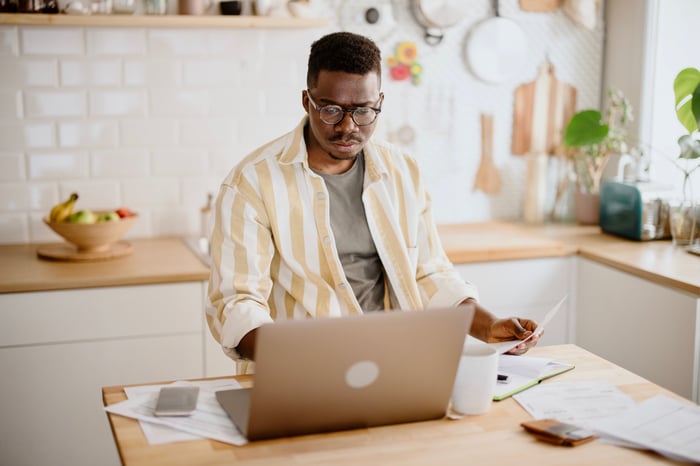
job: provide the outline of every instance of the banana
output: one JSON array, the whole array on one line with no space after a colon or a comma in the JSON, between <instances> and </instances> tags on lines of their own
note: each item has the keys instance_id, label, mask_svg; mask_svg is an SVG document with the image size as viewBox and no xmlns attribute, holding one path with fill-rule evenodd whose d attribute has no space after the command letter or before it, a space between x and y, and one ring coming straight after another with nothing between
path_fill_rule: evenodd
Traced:
<instances>
[{"instance_id":1,"label":"banana","mask_svg":"<svg viewBox=\"0 0 700 466\"><path fill-rule=\"evenodd\" d=\"M59 222L64 221L67 217L73 213L75 203L79 197L77 193L72 193L69 199L54 206L51 210L49 216L50 221L55 222Z\"/></svg>"}]
</instances>

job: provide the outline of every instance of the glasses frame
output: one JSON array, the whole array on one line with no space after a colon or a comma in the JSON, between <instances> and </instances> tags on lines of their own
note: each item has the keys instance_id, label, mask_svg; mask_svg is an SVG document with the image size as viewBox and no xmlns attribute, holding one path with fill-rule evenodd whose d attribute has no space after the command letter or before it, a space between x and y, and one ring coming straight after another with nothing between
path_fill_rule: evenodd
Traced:
<instances>
[{"instance_id":1,"label":"glasses frame","mask_svg":"<svg viewBox=\"0 0 700 466\"><path fill-rule=\"evenodd\" d=\"M319 114L319 119L324 123L330 125L338 125L344 120L347 113L350 113L351 119L356 126L360 127L369 126L375 123L381 111L381 103L383 102L384 94L380 92L380 95L378 101L380 106L378 108L367 106L348 108L347 109L337 104L317 105L311 96L310 90L306 89L306 93L309 101L313 107ZM321 111L327 107L339 108L341 117L338 121L332 123L325 120L321 117ZM374 111L375 113L374 119L370 123L362 124L358 123L355 117L355 111L369 109Z\"/></svg>"}]
</instances>

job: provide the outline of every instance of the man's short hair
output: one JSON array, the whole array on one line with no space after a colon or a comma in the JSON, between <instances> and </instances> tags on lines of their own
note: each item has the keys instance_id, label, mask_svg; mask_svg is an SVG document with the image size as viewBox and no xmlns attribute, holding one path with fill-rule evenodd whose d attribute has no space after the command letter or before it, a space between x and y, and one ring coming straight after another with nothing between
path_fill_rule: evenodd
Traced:
<instances>
[{"instance_id":1,"label":"man's short hair","mask_svg":"<svg viewBox=\"0 0 700 466\"><path fill-rule=\"evenodd\" d=\"M327 35L319 39L312 44L308 61L307 76L307 87L310 89L316 86L319 74L321 70L343 72L361 75L365 75L371 72L376 72L381 80L381 52L373 41L363 36L348 32L335 32Z\"/></svg>"}]
</instances>

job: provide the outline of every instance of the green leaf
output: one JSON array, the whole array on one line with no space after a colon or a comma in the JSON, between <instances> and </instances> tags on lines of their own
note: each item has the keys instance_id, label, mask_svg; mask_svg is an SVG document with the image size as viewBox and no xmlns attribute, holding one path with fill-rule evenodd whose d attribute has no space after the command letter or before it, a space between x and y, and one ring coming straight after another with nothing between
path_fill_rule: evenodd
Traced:
<instances>
[{"instance_id":1,"label":"green leaf","mask_svg":"<svg viewBox=\"0 0 700 466\"><path fill-rule=\"evenodd\" d=\"M609 126L602 123L602 117L600 112L596 110L585 110L575 114L569 122L565 131L564 144L565 147L578 147L585 146L602 142L607 137L609 130Z\"/></svg>"},{"instance_id":2,"label":"green leaf","mask_svg":"<svg viewBox=\"0 0 700 466\"><path fill-rule=\"evenodd\" d=\"M678 142L681 152L679 155L679 158L690 159L695 159L700 158L700 141L694 139L692 135L684 135L679 138Z\"/></svg>"},{"instance_id":3,"label":"green leaf","mask_svg":"<svg viewBox=\"0 0 700 466\"><path fill-rule=\"evenodd\" d=\"M678 73L674 81L674 89L677 118L682 125L691 133L700 127L700 99L694 96L698 94L698 86L700 86L700 71L694 68L686 68Z\"/></svg>"}]
</instances>

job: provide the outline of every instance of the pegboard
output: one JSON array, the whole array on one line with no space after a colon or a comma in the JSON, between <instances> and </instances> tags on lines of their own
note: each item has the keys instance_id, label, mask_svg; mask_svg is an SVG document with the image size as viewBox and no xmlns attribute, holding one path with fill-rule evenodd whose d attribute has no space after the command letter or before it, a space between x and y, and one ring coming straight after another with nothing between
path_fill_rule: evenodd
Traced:
<instances>
[{"instance_id":1,"label":"pegboard","mask_svg":"<svg viewBox=\"0 0 700 466\"><path fill-rule=\"evenodd\" d=\"M337 30L348 30L372 37L380 47L384 58L393 55L397 43L412 40L418 47L417 61L422 66L421 83L415 86L409 81L393 81L389 75L386 60L383 64L383 88L385 100L377 135L401 145L418 160L433 200L434 216L438 223L452 223L521 218L525 184L525 165L523 157L511 154L513 96L517 86L535 79L539 65L548 59L554 66L557 78L577 88L577 108L600 108L604 39L604 26L601 14L593 31L578 26L560 9L550 13L522 12L517 0L499 0L499 14L516 22L523 30L527 39L527 54L521 73L505 82L494 85L481 81L470 70L465 58L465 47L470 32L478 23L494 16L491 0L469 0L468 13L460 22L443 30L443 40L437 45L429 45L424 40L424 30L413 17L409 0L325 0L325 4L336 14L331 16ZM479 117L482 112L494 114L494 160L503 180L501 192L492 196L472 190L481 155L480 128ZM378 28L368 25L353 9L361 10L374 5L384 15ZM408 138L396 137L408 128L416 137ZM553 199L554 180L549 188Z\"/></svg>"}]
</instances>

